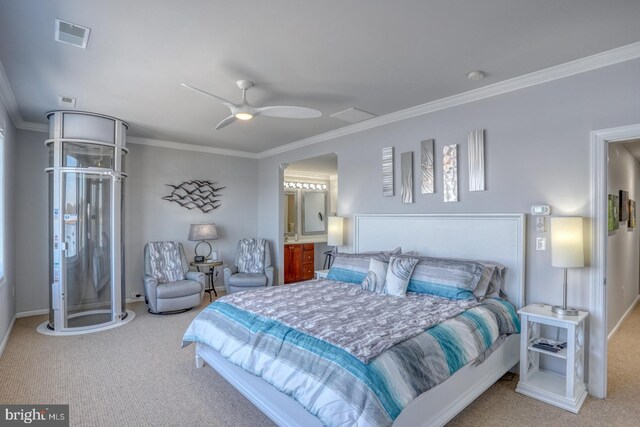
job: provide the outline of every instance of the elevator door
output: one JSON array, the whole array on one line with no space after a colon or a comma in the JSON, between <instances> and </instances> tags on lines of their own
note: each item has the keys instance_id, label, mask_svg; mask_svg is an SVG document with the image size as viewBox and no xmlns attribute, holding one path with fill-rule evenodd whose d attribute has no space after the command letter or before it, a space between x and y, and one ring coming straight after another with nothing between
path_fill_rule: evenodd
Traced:
<instances>
[{"instance_id":1,"label":"elevator door","mask_svg":"<svg viewBox=\"0 0 640 427\"><path fill-rule=\"evenodd\" d=\"M74 328L91 327L113 322L111 258L111 250L110 245L112 228L111 223L113 179L110 175L101 175L74 171L62 173L62 185L63 239L65 248L62 255L64 273L64 279L62 283L64 299L63 312L65 328Z\"/></svg>"}]
</instances>

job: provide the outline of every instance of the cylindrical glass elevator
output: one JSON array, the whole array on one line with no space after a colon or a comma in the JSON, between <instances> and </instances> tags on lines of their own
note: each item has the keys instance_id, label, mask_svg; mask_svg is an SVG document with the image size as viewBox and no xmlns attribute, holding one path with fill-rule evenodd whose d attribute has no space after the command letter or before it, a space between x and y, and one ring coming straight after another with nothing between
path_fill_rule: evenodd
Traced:
<instances>
[{"instance_id":1,"label":"cylindrical glass elevator","mask_svg":"<svg viewBox=\"0 0 640 427\"><path fill-rule=\"evenodd\" d=\"M123 229L123 195L124 165L127 124L121 120L103 115L74 111L55 111L47 114L49 121L49 138L44 142L49 150L49 166L46 170L49 180L49 293L50 297L49 320L38 328L40 332L52 334L71 334L92 332L117 326L131 320L134 315L125 308Z\"/></svg>"}]
</instances>

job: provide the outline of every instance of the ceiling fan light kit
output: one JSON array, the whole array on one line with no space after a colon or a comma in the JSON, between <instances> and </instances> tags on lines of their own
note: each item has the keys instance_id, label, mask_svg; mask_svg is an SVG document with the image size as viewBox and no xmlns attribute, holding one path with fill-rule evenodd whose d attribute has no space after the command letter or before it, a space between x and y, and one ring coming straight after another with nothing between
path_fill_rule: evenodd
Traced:
<instances>
[{"instance_id":1,"label":"ceiling fan light kit","mask_svg":"<svg viewBox=\"0 0 640 427\"><path fill-rule=\"evenodd\" d=\"M316 118L322 115L320 111L306 107L292 106L277 106L255 107L249 104L246 98L246 94L247 90L254 86L253 82L246 80L239 80L235 83L242 91L242 100L240 104L235 104L221 97L183 83L181 85L202 94L212 97L229 108L231 115L223 120L216 126L216 131L236 121L236 119L245 121L249 120L258 115L262 115L270 117L287 118Z\"/></svg>"}]
</instances>

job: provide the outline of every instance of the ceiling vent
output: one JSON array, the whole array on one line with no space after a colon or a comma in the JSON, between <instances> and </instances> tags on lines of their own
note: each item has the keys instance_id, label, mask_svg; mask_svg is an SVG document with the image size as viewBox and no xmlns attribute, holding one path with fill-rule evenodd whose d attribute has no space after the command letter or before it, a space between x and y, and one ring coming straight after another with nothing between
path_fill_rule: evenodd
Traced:
<instances>
[{"instance_id":1,"label":"ceiling vent","mask_svg":"<svg viewBox=\"0 0 640 427\"><path fill-rule=\"evenodd\" d=\"M59 95L58 98L58 105L63 107L70 108L75 107L76 105L76 98L73 98Z\"/></svg>"},{"instance_id":2,"label":"ceiling vent","mask_svg":"<svg viewBox=\"0 0 640 427\"><path fill-rule=\"evenodd\" d=\"M87 45L90 32L89 28L80 26L69 22L58 19L55 19L55 40L59 42L73 45L85 49Z\"/></svg>"},{"instance_id":3,"label":"ceiling vent","mask_svg":"<svg viewBox=\"0 0 640 427\"><path fill-rule=\"evenodd\" d=\"M369 119L375 117L375 115L365 111L353 107L346 110L335 113L330 115L330 117L345 121L351 123L355 123Z\"/></svg>"}]
</instances>

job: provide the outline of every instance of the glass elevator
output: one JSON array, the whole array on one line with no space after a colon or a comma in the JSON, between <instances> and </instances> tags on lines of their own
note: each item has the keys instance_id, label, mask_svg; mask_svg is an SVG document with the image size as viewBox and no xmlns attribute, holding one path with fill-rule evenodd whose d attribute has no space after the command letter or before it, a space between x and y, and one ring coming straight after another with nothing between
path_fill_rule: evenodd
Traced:
<instances>
[{"instance_id":1,"label":"glass elevator","mask_svg":"<svg viewBox=\"0 0 640 427\"><path fill-rule=\"evenodd\" d=\"M130 321L134 314L125 309L123 226L123 188L127 123L112 117L79 111L54 111L47 114L49 122L49 138L44 142L49 150L49 166L46 170L49 182L49 321L39 327L39 331L55 335L84 333L111 328Z\"/></svg>"}]
</instances>

